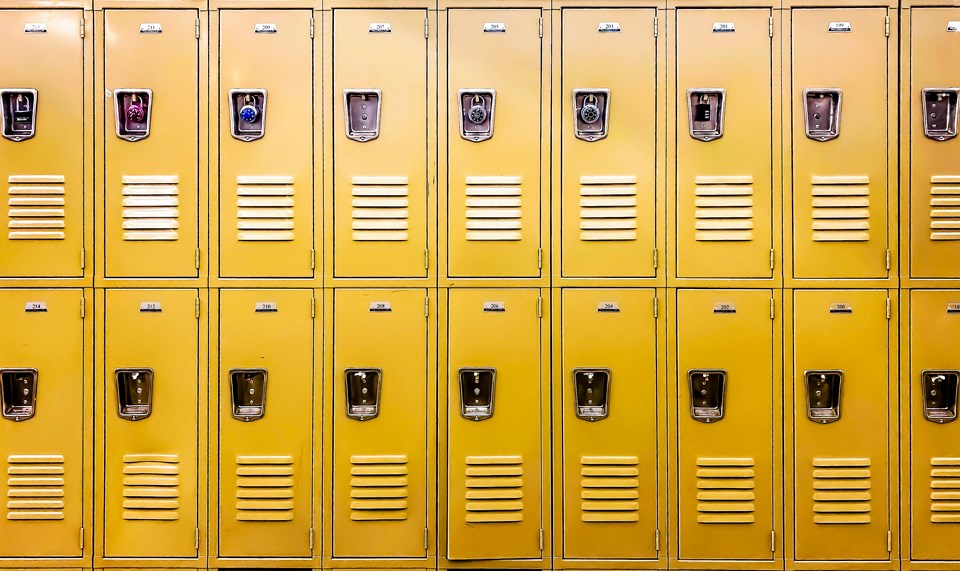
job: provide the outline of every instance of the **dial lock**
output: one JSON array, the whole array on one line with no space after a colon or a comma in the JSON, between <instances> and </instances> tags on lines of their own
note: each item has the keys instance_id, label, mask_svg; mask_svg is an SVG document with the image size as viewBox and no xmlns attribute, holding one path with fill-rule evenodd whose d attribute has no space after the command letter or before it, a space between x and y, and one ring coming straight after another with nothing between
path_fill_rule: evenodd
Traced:
<instances>
[{"instance_id":1,"label":"dial lock","mask_svg":"<svg viewBox=\"0 0 960 571\"><path fill-rule=\"evenodd\" d=\"M257 119L259 115L259 112L256 107L248 103L241 107L239 114L241 121L248 123L254 123Z\"/></svg>"},{"instance_id":2,"label":"dial lock","mask_svg":"<svg viewBox=\"0 0 960 571\"><path fill-rule=\"evenodd\" d=\"M480 142L485 141L493 137L496 92L492 89L461 89L458 93L460 117L460 133L462 138L471 142Z\"/></svg>"},{"instance_id":3,"label":"dial lock","mask_svg":"<svg viewBox=\"0 0 960 571\"><path fill-rule=\"evenodd\" d=\"M584 104L580 112L581 121L591 125L597 122L600 117L600 108L595 104L596 97L592 95L587 98L588 102Z\"/></svg>"},{"instance_id":4,"label":"dial lock","mask_svg":"<svg viewBox=\"0 0 960 571\"><path fill-rule=\"evenodd\" d=\"M573 102L574 136L582 141L593 142L603 139L607 136L609 119L610 95L610 89L588 88L573 89Z\"/></svg>"},{"instance_id":5,"label":"dial lock","mask_svg":"<svg viewBox=\"0 0 960 571\"><path fill-rule=\"evenodd\" d=\"M131 104L127 107L126 112L127 119L132 122L138 123L142 123L146 115L146 112L144 108L142 99L139 99L135 94L131 96Z\"/></svg>"},{"instance_id":6,"label":"dial lock","mask_svg":"<svg viewBox=\"0 0 960 571\"><path fill-rule=\"evenodd\" d=\"M475 125L482 125L486 119L487 115L486 109L484 108L482 99L479 95L475 95L467 114L468 120Z\"/></svg>"},{"instance_id":7,"label":"dial lock","mask_svg":"<svg viewBox=\"0 0 960 571\"><path fill-rule=\"evenodd\" d=\"M127 141L134 142L147 138L150 134L152 109L154 101L151 89L140 89L118 88L113 91L115 110L116 132L118 137Z\"/></svg>"},{"instance_id":8,"label":"dial lock","mask_svg":"<svg viewBox=\"0 0 960 571\"><path fill-rule=\"evenodd\" d=\"M243 142L249 142L258 140L264 137L265 131L265 121L267 93L265 89L230 89L228 94L230 113L231 134L233 138Z\"/></svg>"}]
</instances>

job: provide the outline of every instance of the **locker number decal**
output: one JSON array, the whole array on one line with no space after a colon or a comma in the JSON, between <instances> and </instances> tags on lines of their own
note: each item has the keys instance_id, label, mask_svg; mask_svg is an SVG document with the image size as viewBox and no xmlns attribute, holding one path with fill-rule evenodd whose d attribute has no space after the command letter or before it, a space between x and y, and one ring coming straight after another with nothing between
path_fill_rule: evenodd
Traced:
<instances>
[{"instance_id":1,"label":"locker number decal","mask_svg":"<svg viewBox=\"0 0 960 571\"><path fill-rule=\"evenodd\" d=\"M598 26L598 32L605 33L616 33L621 31L621 27L619 22L601 22Z\"/></svg>"},{"instance_id":2,"label":"locker number decal","mask_svg":"<svg viewBox=\"0 0 960 571\"><path fill-rule=\"evenodd\" d=\"M496 301L487 301L489 302L484 302L483 307L483 312L505 312L505 303Z\"/></svg>"},{"instance_id":3,"label":"locker number decal","mask_svg":"<svg viewBox=\"0 0 960 571\"><path fill-rule=\"evenodd\" d=\"M26 302L25 307L25 312L47 312L47 306L45 302L41 301L35 301L31 302Z\"/></svg>"},{"instance_id":4,"label":"locker number decal","mask_svg":"<svg viewBox=\"0 0 960 571\"><path fill-rule=\"evenodd\" d=\"M386 301L375 301L370 303L369 312L391 312L392 310L391 303Z\"/></svg>"},{"instance_id":5,"label":"locker number decal","mask_svg":"<svg viewBox=\"0 0 960 571\"><path fill-rule=\"evenodd\" d=\"M144 34L158 34L162 33L162 25L159 23L142 23L139 28L139 33Z\"/></svg>"},{"instance_id":6,"label":"locker number decal","mask_svg":"<svg viewBox=\"0 0 960 571\"><path fill-rule=\"evenodd\" d=\"M960 32L960 21L949 21L947 27L947 31L950 32Z\"/></svg>"},{"instance_id":7,"label":"locker number decal","mask_svg":"<svg viewBox=\"0 0 960 571\"><path fill-rule=\"evenodd\" d=\"M141 302L139 309L140 312L162 312L162 306L160 302Z\"/></svg>"},{"instance_id":8,"label":"locker number decal","mask_svg":"<svg viewBox=\"0 0 960 571\"><path fill-rule=\"evenodd\" d=\"M368 29L368 33L392 33L392 28L390 23L371 23Z\"/></svg>"},{"instance_id":9,"label":"locker number decal","mask_svg":"<svg viewBox=\"0 0 960 571\"><path fill-rule=\"evenodd\" d=\"M273 34L277 33L277 28L276 24L272 23L259 23L255 25L254 33L259 34Z\"/></svg>"},{"instance_id":10,"label":"locker number decal","mask_svg":"<svg viewBox=\"0 0 960 571\"><path fill-rule=\"evenodd\" d=\"M45 23L26 23L24 26L24 33L47 33L47 28Z\"/></svg>"},{"instance_id":11,"label":"locker number decal","mask_svg":"<svg viewBox=\"0 0 960 571\"><path fill-rule=\"evenodd\" d=\"M851 304L847 303L831 303L829 311L831 313L853 313L853 309Z\"/></svg>"},{"instance_id":12,"label":"locker number decal","mask_svg":"<svg viewBox=\"0 0 960 571\"><path fill-rule=\"evenodd\" d=\"M715 33L730 33L735 32L735 24L732 22L714 22L713 24L712 31Z\"/></svg>"},{"instance_id":13,"label":"locker number decal","mask_svg":"<svg viewBox=\"0 0 960 571\"><path fill-rule=\"evenodd\" d=\"M276 302L257 302L255 305L255 312L278 312L278 307Z\"/></svg>"},{"instance_id":14,"label":"locker number decal","mask_svg":"<svg viewBox=\"0 0 960 571\"><path fill-rule=\"evenodd\" d=\"M714 306L713 311L715 313L736 313L736 309L735 305L728 303L719 303Z\"/></svg>"},{"instance_id":15,"label":"locker number decal","mask_svg":"<svg viewBox=\"0 0 960 571\"><path fill-rule=\"evenodd\" d=\"M484 24L483 31L485 33L506 33L506 28L505 23L495 22L489 22Z\"/></svg>"},{"instance_id":16,"label":"locker number decal","mask_svg":"<svg viewBox=\"0 0 960 571\"><path fill-rule=\"evenodd\" d=\"M960 313L960 303L953 302L955 303L948 303L946 310L947 313L950 314L956 313Z\"/></svg>"},{"instance_id":17,"label":"locker number decal","mask_svg":"<svg viewBox=\"0 0 960 571\"><path fill-rule=\"evenodd\" d=\"M598 302L597 312L620 312L620 308L618 302Z\"/></svg>"},{"instance_id":18,"label":"locker number decal","mask_svg":"<svg viewBox=\"0 0 960 571\"><path fill-rule=\"evenodd\" d=\"M830 22L828 28L828 32L852 32L852 26L850 22Z\"/></svg>"}]
</instances>

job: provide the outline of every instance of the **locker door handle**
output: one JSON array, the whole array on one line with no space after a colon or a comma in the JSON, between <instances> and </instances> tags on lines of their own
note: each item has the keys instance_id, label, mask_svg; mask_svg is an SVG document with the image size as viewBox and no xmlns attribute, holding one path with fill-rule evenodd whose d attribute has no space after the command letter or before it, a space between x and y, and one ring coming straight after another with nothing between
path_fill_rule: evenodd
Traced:
<instances>
[{"instance_id":1,"label":"locker door handle","mask_svg":"<svg viewBox=\"0 0 960 571\"><path fill-rule=\"evenodd\" d=\"M347 138L359 142L368 142L378 138L380 130L381 100L381 91L377 89L345 89L344 94L345 128Z\"/></svg>"},{"instance_id":2,"label":"locker door handle","mask_svg":"<svg viewBox=\"0 0 960 571\"><path fill-rule=\"evenodd\" d=\"M262 368L244 369L237 368L229 371L231 385L232 405L232 415L234 419L249 422L257 420L264 416L265 411L268 371Z\"/></svg>"},{"instance_id":3,"label":"locker door handle","mask_svg":"<svg viewBox=\"0 0 960 571\"><path fill-rule=\"evenodd\" d=\"M840 417L841 394L843 377L843 372L839 370L810 370L804 372L804 381L806 397L807 413L808 419L819 424L826 424L838 421Z\"/></svg>"},{"instance_id":4,"label":"locker door handle","mask_svg":"<svg viewBox=\"0 0 960 571\"><path fill-rule=\"evenodd\" d=\"M230 89L228 95L230 107L231 133L232 137L243 142L249 142L261 139L265 133L265 124L267 93L266 89Z\"/></svg>"},{"instance_id":5,"label":"locker door handle","mask_svg":"<svg viewBox=\"0 0 960 571\"><path fill-rule=\"evenodd\" d=\"M611 371L607 368L578 368L573 371L576 401L576 415L580 420L595 421L607 418L609 411L609 402Z\"/></svg>"},{"instance_id":6,"label":"locker door handle","mask_svg":"<svg viewBox=\"0 0 960 571\"><path fill-rule=\"evenodd\" d=\"M804 122L807 137L813 140L823 142L837 138L839 134L840 117L842 98L842 90L833 88L808 88L803 90L804 110Z\"/></svg>"},{"instance_id":7,"label":"locker door handle","mask_svg":"<svg viewBox=\"0 0 960 571\"><path fill-rule=\"evenodd\" d=\"M135 142L149 137L153 104L152 89L140 89L120 88L114 90L116 133L119 138L129 141Z\"/></svg>"},{"instance_id":8,"label":"locker door handle","mask_svg":"<svg viewBox=\"0 0 960 571\"><path fill-rule=\"evenodd\" d=\"M23 368L17 369L11 368L9 369L0 369L0 404L3 418L17 422L33 418L36 412L38 379L37 369L29 368Z\"/></svg>"},{"instance_id":9,"label":"locker door handle","mask_svg":"<svg viewBox=\"0 0 960 571\"><path fill-rule=\"evenodd\" d=\"M721 138L723 133L725 114L725 88L695 88L687 90L689 127L691 138L707 142Z\"/></svg>"},{"instance_id":10,"label":"locker door handle","mask_svg":"<svg viewBox=\"0 0 960 571\"><path fill-rule=\"evenodd\" d=\"M378 416L379 412L382 383L382 369L376 368L349 368L345 370L346 394L347 398L346 407L346 414L348 418L360 421L370 420Z\"/></svg>"},{"instance_id":11,"label":"locker door handle","mask_svg":"<svg viewBox=\"0 0 960 571\"><path fill-rule=\"evenodd\" d=\"M957 419L958 381L960 377L960 370L925 370L921 372L923 412L925 420L939 424L949 423Z\"/></svg>"},{"instance_id":12,"label":"locker door handle","mask_svg":"<svg viewBox=\"0 0 960 571\"><path fill-rule=\"evenodd\" d=\"M154 371L150 368L117 368L115 372L118 400L118 414L123 420L138 421L148 418L152 412L154 388Z\"/></svg>"},{"instance_id":13,"label":"locker door handle","mask_svg":"<svg viewBox=\"0 0 960 571\"><path fill-rule=\"evenodd\" d=\"M692 369L687 372L690 392L690 412L693 419L700 422L708 423L720 421L724 418L725 393L727 372L721 369Z\"/></svg>"},{"instance_id":14,"label":"locker door handle","mask_svg":"<svg viewBox=\"0 0 960 571\"><path fill-rule=\"evenodd\" d=\"M1 130L3 138L16 142L20 142L33 137L36 131L36 123L38 94L36 89L0 89L0 104L3 108L0 114Z\"/></svg>"},{"instance_id":15,"label":"locker door handle","mask_svg":"<svg viewBox=\"0 0 960 571\"><path fill-rule=\"evenodd\" d=\"M461 416L469 420L480 421L493 417L496 374L496 368L482 367L480 368L460 368L458 372L461 397Z\"/></svg>"},{"instance_id":16,"label":"locker door handle","mask_svg":"<svg viewBox=\"0 0 960 571\"><path fill-rule=\"evenodd\" d=\"M958 109L958 94L960 94L960 88L953 87L949 88L924 88L921 93L923 109L923 123L925 136L933 140L940 141L948 140L957 136Z\"/></svg>"}]
</instances>

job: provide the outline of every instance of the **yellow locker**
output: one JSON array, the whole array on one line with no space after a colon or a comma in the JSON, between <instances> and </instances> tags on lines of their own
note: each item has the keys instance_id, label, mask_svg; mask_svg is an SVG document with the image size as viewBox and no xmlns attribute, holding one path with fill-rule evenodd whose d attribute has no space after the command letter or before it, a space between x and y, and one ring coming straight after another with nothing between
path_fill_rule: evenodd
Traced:
<instances>
[{"instance_id":1,"label":"yellow locker","mask_svg":"<svg viewBox=\"0 0 960 571\"><path fill-rule=\"evenodd\" d=\"M219 238L219 271L221 277L311 277L313 262L313 96L313 69L312 10L219 10Z\"/></svg>"},{"instance_id":2,"label":"yellow locker","mask_svg":"<svg viewBox=\"0 0 960 571\"><path fill-rule=\"evenodd\" d=\"M778 352L772 290L677 290L677 422L679 533L677 537L679 560L733 560L772 561L774 554L771 541L779 514L774 513L779 455L775 451L780 442L780 428L775 423L774 405L781 391L775 356Z\"/></svg>"},{"instance_id":3,"label":"yellow locker","mask_svg":"<svg viewBox=\"0 0 960 571\"><path fill-rule=\"evenodd\" d=\"M960 291L910 291L909 348L909 378L901 380L909 432L909 456L911 480L908 489L902 492L909 504L910 536L910 559L914 561L957 561L960 557L957 548L960 537L960 456L956 444L958 440L957 405L960 365L955 348L960 337Z\"/></svg>"},{"instance_id":4,"label":"yellow locker","mask_svg":"<svg viewBox=\"0 0 960 571\"><path fill-rule=\"evenodd\" d=\"M543 62L542 13L541 9L448 9L447 14L447 206L448 275L452 277L539 277L541 262L541 203L544 199L541 158L544 151L542 141Z\"/></svg>"},{"instance_id":5,"label":"yellow locker","mask_svg":"<svg viewBox=\"0 0 960 571\"><path fill-rule=\"evenodd\" d=\"M0 459L3 463L3 475L0 479L0 492L5 508L0 524L0 558L78 557L83 556L81 531L90 500L84 497L84 480L92 477L92 467L84 462L84 438L92 438L86 431L85 416L90 414L90 382L84 366L83 292L78 289L64 290L8 290L0 292L0 309L4 325L0 330L0 392L3 414L0 418Z\"/></svg>"},{"instance_id":6,"label":"yellow locker","mask_svg":"<svg viewBox=\"0 0 960 571\"><path fill-rule=\"evenodd\" d=\"M793 236L793 275L797 278L886 278L888 274L888 174L889 132L893 127L888 120L888 73L893 73L887 67L889 42L885 29L888 10L882 7L858 8L792 9L792 81L789 95L792 110Z\"/></svg>"},{"instance_id":7,"label":"yellow locker","mask_svg":"<svg viewBox=\"0 0 960 571\"><path fill-rule=\"evenodd\" d=\"M333 94L333 176L334 272L336 277L425 277L427 273L425 259L428 246L428 203L432 178L428 169L428 93L434 93L429 81L427 40L424 31L428 11L421 9L333 9Z\"/></svg>"},{"instance_id":8,"label":"yellow locker","mask_svg":"<svg viewBox=\"0 0 960 571\"><path fill-rule=\"evenodd\" d=\"M430 383L427 348L428 338L425 290L341 290L334 293L333 369L327 381L333 384L333 557L374 558L425 557L424 533L427 528L428 496L427 435L433 416L428 410Z\"/></svg>"},{"instance_id":9,"label":"yellow locker","mask_svg":"<svg viewBox=\"0 0 960 571\"><path fill-rule=\"evenodd\" d=\"M549 416L541 407L545 387L542 366L543 336L540 292L536 289L465 289L449 291L448 326L447 429L447 558L453 560L501 559L538 559L542 556L544 507L542 500L544 474L549 472L549 456L545 454L543 439Z\"/></svg>"},{"instance_id":10,"label":"yellow locker","mask_svg":"<svg viewBox=\"0 0 960 571\"><path fill-rule=\"evenodd\" d=\"M219 441L219 494L214 507L219 516L219 557L249 558L310 557L313 545L312 512L313 504L312 454L313 450L313 299L311 290L259 290L220 290L220 376L218 437Z\"/></svg>"},{"instance_id":11,"label":"yellow locker","mask_svg":"<svg viewBox=\"0 0 960 571\"><path fill-rule=\"evenodd\" d=\"M0 10L0 37L5 38L7 56L0 60L0 97L2 136L0 140L0 176L6 185L7 207L0 218L4 228L0 245L4 253L0 266L0 277L80 277L83 273L82 250L84 246L85 159L92 150L85 147L85 110L89 91L85 89L84 60L92 56L85 53L83 38L80 33L83 17L82 9L17 10Z\"/></svg>"},{"instance_id":12,"label":"yellow locker","mask_svg":"<svg viewBox=\"0 0 960 571\"><path fill-rule=\"evenodd\" d=\"M562 9L560 121L561 132L562 274L566 277L652 277L656 275L655 260L656 236L660 221L657 217L657 61L657 39L653 32L656 8L624 9Z\"/></svg>"},{"instance_id":13,"label":"yellow locker","mask_svg":"<svg viewBox=\"0 0 960 571\"><path fill-rule=\"evenodd\" d=\"M104 556L108 558L197 557L199 524L198 485L199 440L206 431L200 428L199 398L204 386L199 365L200 337L200 304L197 290L106 290L105 295L105 327L106 337L101 386L104 466L99 493L105 505L105 516L100 524L104 540Z\"/></svg>"},{"instance_id":14,"label":"yellow locker","mask_svg":"<svg viewBox=\"0 0 960 571\"><path fill-rule=\"evenodd\" d=\"M105 271L107 277L194 277L198 275L199 245L198 133L199 109L199 11L192 9L105 9L104 14L104 132L105 190L101 207L105 212Z\"/></svg>"},{"instance_id":15,"label":"yellow locker","mask_svg":"<svg viewBox=\"0 0 960 571\"><path fill-rule=\"evenodd\" d=\"M958 278L960 273L956 268L960 262L960 176L956 159L960 146L957 136L960 86L960 71L954 66L940 65L936 62L955 61L960 57L960 45L956 40L956 32L960 27L960 8L913 7L910 11L909 47L902 64L909 73L908 87L909 95L904 94L902 114L909 117L909 135L903 137L910 148L903 165L909 168L909 186L903 189L909 196L909 215L907 228L902 232L909 236L910 276L920 278Z\"/></svg>"},{"instance_id":16,"label":"yellow locker","mask_svg":"<svg viewBox=\"0 0 960 571\"><path fill-rule=\"evenodd\" d=\"M773 132L772 99L779 90L773 91L773 14L770 8L719 9L678 9L676 13L676 226L677 276L683 278L770 278L773 274L773 205L776 199L772 180Z\"/></svg>"},{"instance_id":17,"label":"yellow locker","mask_svg":"<svg viewBox=\"0 0 960 571\"><path fill-rule=\"evenodd\" d=\"M563 559L656 559L659 548L656 541L660 500L658 487L660 466L658 454L664 450L658 441L658 412L657 330L654 310L655 290L597 289L566 289L562 293L562 365L556 382L561 383L562 410L556 419L561 422L562 444L556 455L562 474L562 549Z\"/></svg>"},{"instance_id":18,"label":"yellow locker","mask_svg":"<svg viewBox=\"0 0 960 571\"><path fill-rule=\"evenodd\" d=\"M890 442L896 440L890 429L890 398L888 321L890 308L886 290L796 290L793 304L793 384L792 388L794 485L793 491L795 557L797 561L864 560L887 560L890 556Z\"/></svg>"}]
</instances>

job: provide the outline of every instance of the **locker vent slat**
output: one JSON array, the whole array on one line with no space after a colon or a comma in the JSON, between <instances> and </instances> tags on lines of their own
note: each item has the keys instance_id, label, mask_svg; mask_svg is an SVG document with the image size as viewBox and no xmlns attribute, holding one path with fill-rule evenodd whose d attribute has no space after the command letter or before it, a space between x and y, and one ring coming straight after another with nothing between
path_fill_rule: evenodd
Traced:
<instances>
[{"instance_id":1,"label":"locker vent slat","mask_svg":"<svg viewBox=\"0 0 960 571\"><path fill-rule=\"evenodd\" d=\"M930 519L931 523L960 523L960 457L940 457L931 459L931 501L930 508L931 512Z\"/></svg>"},{"instance_id":2,"label":"locker vent slat","mask_svg":"<svg viewBox=\"0 0 960 571\"><path fill-rule=\"evenodd\" d=\"M402 521L408 519L408 460L406 455L374 455L360 456L356 455L351 457L351 520L356 521Z\"/></svg>"},{"instance_id":3,"label":"locker vent slat","mask_svg":"<svg viewBox=\"0 0 960 571\"><path fill-rule=\"evenodd\" d=\"M237 477L237 520L265 522L276 521L293 521L294 497L293 487L294 479L294 459L290 456L238 456L236 473Z\"/></svg>"},{"instance_id":4,"label":"locker vent slat","mask_svg":"<svg viewBox=\"0 0 960 571\"><path fill-rule=\"evenodd\" d=\"M483 177L467 176L466 181L466 240L471 241L519 241L522 237L523 210L522 205L522 177L506 176L487 176Z\"/></svg>"},{"instance_id":5,"label":"locker vent slat","mask_svg":"<svg viewBox=\"0 0 960 571\"><path fill-rule=\"evenodd\" d=\"M870 197L869 176L813 176L812 181L812 237L814 242L864 242L870 240L870 226L869 215Z\"/></svg>"},{"instance_id":6,"label":"locker vent slat","mask_svg":"<svg viewBox=\"0 0 960 571\"><path fill-rule=\"evenodd\" d=\"M867 524L871 522L871 461L867 458L813 458L813 497L814 501L813 518L815 524Z\"/></svg>"},{"instance_id":7,"label":"locker vent slat","mask_svg":"<svg viewBox=\"0 0 960 571\"><path fill-rule=\"evenodd\" d=\"M122 219L123 239L127 241L174 241L179 239L179 178L175 176L122 176Z\"/></svg>"},{"instance_id":8,"label":"locker vent slat","mask_svg":"<svg viewBox=\"0 0 960 571\"><path fill-rule=\"evenodd\" d=\"M57 175L13 175L8 178L8 239L13 240L65 240L65 177Z\"/></svg>"},{"instance_id":9,"label":"locker vent slat","mask_svg":"<svg viewBox=\"0 0 960 571\"><path fill-rule=\"evenodd\" d=\"M65 479L64 458L60 455L10 455L7 460L8 465L7 476L7 520L30 521L63 520L65 503L64 492Z\"/></svg>"},{"instance_id":10,"label":"locker vent slat","mask_svg":"<svg viewBox=\"0 0 960 571\"><path fill-rule=\"evenodd\" d=\"M702 457L697 459L697 522L707 524L750 524L755 522L755 469L755 460L751 458L730 458Z\"/></svg>"},{"instance_id":11,"label":"locker vent slat","mask_svg":"<svg viewBox=\"0 0 960 571\"><path fill-rule=\"evenodd\" d=\"M267 242L290 241L294 240L294 226L295 190L293 176L237 176L237 240L242 241Z\"/></svg>"},{"instance_id":12,"label":"locker vent slat","mask_svg":"<svg viewBox=\"0 0 960 571\"><path fill-rule=\"evenodd\" d=\"M934 241L953 241L960 240L960 176L951 176L941 175L931 177L930 222L930 239Z\"/></svg>"},{"instance_id":13,"label":"locker vent slat","mask_svg":"<svg viewBox=\"0 0 960 571\"><path fill-rule=\"evenodd\" d=\"M580 181L580 240L585 241L632 241L637 239L637 192L635 176L581 176Z\"/></svg>"},{"instance_id":14,"label":"locker vent slat","mask_svg":"<svg viewBox=\"0 0 960 571\"><path fill-rule=\"evenodd\" d=\"M699 241L716 242L753 241L754 218L753 176L698 176L695 180L695 239Z\"/></svg>"},{"instance_id":15,"label":"locker vent slat","mask_svg":"<svg viewBox=\"0 0 960 571\"><path fill-rule=\"evenodd\" d=\"M123 460L122 476L123 486L123 519L131 520L173 521L179 519L180 479L180 456L175 454L126 454Z\"/></svg>"},{"instance_id":16,"label":"locker vent slat","mask_svg":"<svg viewBox=\"0 0 960 571\"><path fill-rule=\"evenodd\" d=\"M409 240L409 199L408 178L404 176L365 176L352 178L352 240L364 242L400 242Z\"/></svg>"},{"instance_id":17,"label":"locker vent slat","mask_svg":"<svg viewBox=\"0 0 960 571\"><path fill-rule=\"evenodd\" d=\"M466 460L466 522L472 524L497 523L513 523L523 521L523 460L521 456L468 456Z\"/></svg>"},{"instance_id":18,"label":"locker vent slat","mask_svg":"<svg viewBox=\"0 0 960 571\"><path fill-rule=\"evenodd\" d=\"M635 456L614 457L604 456L583 456L581 460L581 521L589 523L631 523L639 521L639 458Z\"/></svg>"}]
</instances>

